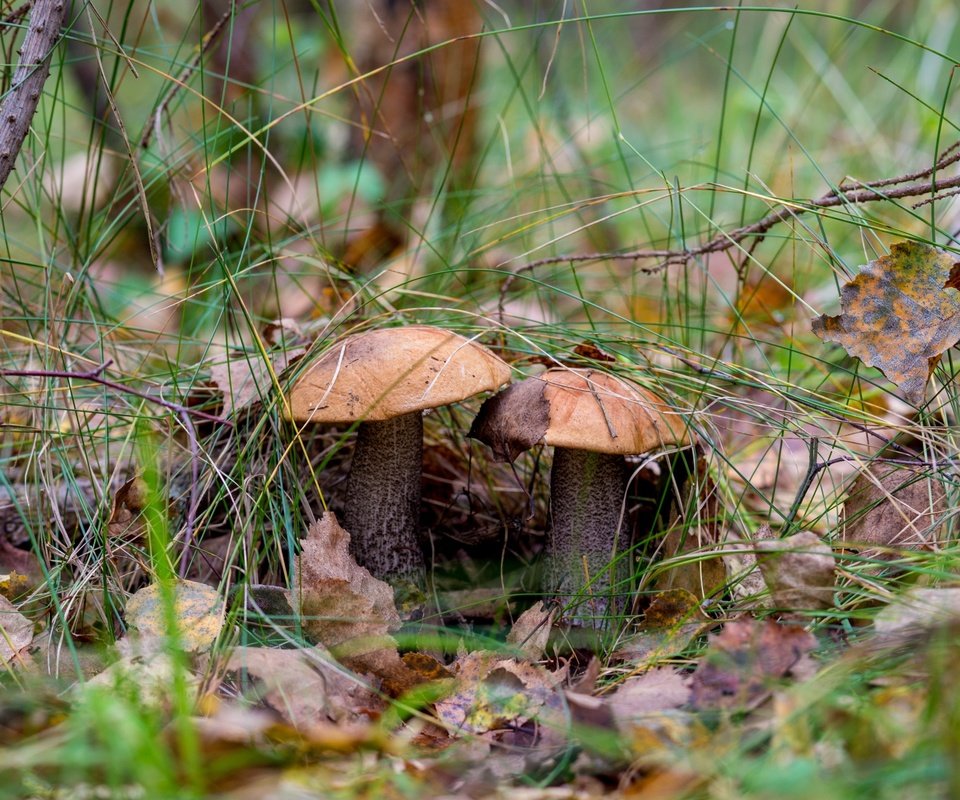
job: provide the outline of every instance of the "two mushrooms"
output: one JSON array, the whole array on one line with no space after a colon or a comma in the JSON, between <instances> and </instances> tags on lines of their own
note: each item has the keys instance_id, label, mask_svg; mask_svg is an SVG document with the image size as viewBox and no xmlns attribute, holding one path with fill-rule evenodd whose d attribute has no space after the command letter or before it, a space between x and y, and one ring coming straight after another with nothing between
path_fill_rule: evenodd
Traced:
<instances>
[{"instance_id":1,"label":"two mushrooms","mask_svg":"<svg viewBox=\"0 0 960 800\"><path fill-rule=\"evenodd\" d=\"M459 402L481 392L495 391L510 382L510 366L484 347L451 331L425 325L356 333L335 344L298 379L289 393L290 417L299 422L358 424L357 439L345 499L344 528L350 532L354 556L376 576L392 583L398 590L425 589L426 567L418 539L424 410ZM566 602L585 603L577 617L602 619L620 580L627 575L622 511L628 479L625 455L642 454L689 442L684 420L651 392L618 377L590 369L555 368L507 387L484 403L469 435L489 445L498 459L510 461L540 441L555 448L551 479L551 523L547 538L547 590Z\"/></svg>"}]
</instances>

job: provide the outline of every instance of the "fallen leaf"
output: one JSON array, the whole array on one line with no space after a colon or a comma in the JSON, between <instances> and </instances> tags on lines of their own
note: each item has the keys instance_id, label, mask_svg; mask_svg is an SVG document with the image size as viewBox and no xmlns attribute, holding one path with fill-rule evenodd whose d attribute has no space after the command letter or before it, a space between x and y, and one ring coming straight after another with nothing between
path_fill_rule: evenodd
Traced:
<instances>
[{"instance_id":1,"label":"fallen leaf","mask_svg":"<svg viewBox=\"0 0 960 800\"><path fill-rule=\"evenodd\" d=\"M14 570L12 572L0 574L0 595L10 601L15 601L19 598L29 593L32 587L32 583L28 577Z\"/></svg>"},{"instance_id":2,"label":"fallen leaf","mask_svg":"<svg viewBox=\"0 0 960 800\"><path fill-rule=\"evenodd\" d=\"M128 522L132 516L140 512L146 507L149 497L149 488L143 477L135 476L120 486L114 496L108 524L120 522Z\"/></svg>"},{"instance_id":3,"label":"fallen leaf","mask_svg":"<svg viewBox=\"0 0 960 800\"><path fill-rule=\"evenodd\" d=\"M779 609L800 610L814 610L828 608L833 605L833 595L835 588L835 566L832 549L814 533L805 531L780 539L771 539L757 542L757 559L760 571L770 591L774 606Z\"/></svg>"},{"instance_id":4,"label":"fallen leaf","mask_svg":"<svg viewBox=\"0 0 960 800\"><path fill-rule=\"evenodd\" d=\"M691 685L691 704L697 709L717 708L724 709L749 709L761 704L786 677L804 678L813 672L808 653L818 645L815 637L801 626L780 623L770 620L762 621L744 619L728 623L719 634L711 637L704 659L693 674Z\"/></svg>"},{"instance_id":5,"label":"fallen leaf","mask_svg":"<svg viewBox=\"0 0 960 800\"><path fill-rule=\"evenodd\" d=\"M702 610L701 601L686 589L671 589L656 593L645 612L640 631L621 640L615 654L618 659L643 663L647 663L673 656L684 650L694 638L715 624Z\"/></svg>"},{"instance_id":6,"label":"fallen leaf","mask_svg":"<svg viewBox=\"0 0 960 800\"><path fill-rule=\"evenodd\" d=\"M956 290L958 262L956 255L920 242L899 242L892 245L890 254L867 263L855 278L841 288L841 314L835 317L821 316L813 321L813 332L824 341L835 342L869 366L875 366L900 387L907 399L916 406L923 402L927 382L942 353L960 340L960 294Z\"/></svg>"},{"instance_id":7,"label":"fallen leaf","mask_svg":"<svg viewBox=\"0 0 960 800\"><path fill-rule=\"evenodd\" d=\"M224 667L225 678L232 681L245 699L259 705L268 707L279 714L294 728L305 728L322 721L347 722L366 721L371 713L383 711L383 703L369 688L337 666L323 648L300 650L248 647L234 647Z\"/></svg>"},{"instance_id":8,"label":"fallen leaf","mask_svg":"<svg viewBox=\"0 0 960 800\"><path fill-rule=\"evenodd\" d=\"M108 691L119 692L151 708L169 708L173 702L171 687L175 685L178 672L183 679L185 690L192 696L200 689L200 679L173 661L169 654L161 651L153 651L144 654L126 655L86 682L80 682L75 685L76 694L81 697L89 692Z\"/></svg>"},{"instance_id":9,"label":"fallen leaf","mask_svg":"<svg viewBox=\"0 0 960 800\"><path fill-rule=\"evenodd\" d=\"M220 635L224 618L224 605L215 588L200 583L180 580L162 588L159 584L152 584L136 592L127 602L125 616L128 626L136 630L139 643L149 651L160 648L169 634L165 593L169 592L173 596L176 630L180 647L187 652L201 652L209 649Z\"/></svg>"},{"instance_id":10,"label":"fallen leaf","mask_svg":"<svg viewBox=\"0 0 960 800\"><path fill-rule=\"evenodd\" d=\"M142 477L135 476L124 483L113 496L111 512L107 522L107 533L111 548L111 556L117 564L126 546L141 539L146 534L146 523L141 513L148 503L148 486ZM139 568L137 563L133 568Z\"/></svg>"},{"instance_id":11,"label":"fallen leaf","mask_svg":"<svg viewBox=\"0 0 960 800\"><path fill-rule=\"evenodd\" d=\"M519 649L524 656L532 661L536 661L543 657L550 636L555 609L547 610L541 600L519 615L506 639L507 643L513 645Z\"/></svg>"},{"instance_id":12,"label":"fallen leaf","mask_svg":"<svg viewBox=\"0 0 960 800\"><path fill-rule=\"evenodd\" d=\"M626 679L614 692L605 698L611 709L618 727L622 729L629 728L631 724L649 714L679 708L688 702L691 693L689 677L669 667L660 667Z\"/></svg>"},{"instance_id":13,"label":"fallen leaf","mask_svg":"<svg viewBox=\"0 0 960 800\"><path fill-rule=\"evenodd\" d=\"M0 667L7 668L19 658L23 652L33 641L33 623L17 611L16 607L4 597L0 595Z\"/></svg>"},{"instance_id":14,"label":"fallen leaf","mask_svg":"<svg viewBox=\"0 0 960 800\"><path fill-rule=\"evenodd\" d=\"M566 670L551 672L539 666L502 658L488 652L478 651L460 657L451 667L456 677L456 688L453 693L436 704L436 714L453 734L480 734L509 724L513 727L519 726L536 715L538 711L546 705L566 676Z\"/></svg>"},{"instance_id":15,"label":"fallen leaf","mask_svg":"<svg viewBox=\"0 0 960 800\"><path fill-rule=\"evenodd\" d=\"M728 586L731 596L743 607L753 609L770 607L771 601L766 583L758 567L756 552L759 543L774 538L774 534L769 525L765 524L759 527L750 540L741 539L731 532L727 532L727 540L723 558L728 576Z\"/></svg>"},{"instance_id":16,"label":"fallen leaf","mask_svg":"<svg viewBox=\"0 0 960 800\"><path fill-rule=\"evenodd\" d=\"M225 362L210 365L210 378L222 395L222 416L226 417L270 396L273 387L271 371L276 375L305 352L305 348L299 347L270 354L271 360L269 365L257 354L233 358Z\"/></svg>"},{"instance_id":17,"label":"fallen leaf","mask_svg":"<svg viewBox=\"0 0 960 800\"><path fill-rule=\"evenodd\" d=\"M878 613L874 622L875 631L880 635L907 634L945 624L960 619L960 587L944 587L928 588L922 587L910 589Z\"/></svg>"},{"instance_id":18,"label":"fallen leaf","mask_svg":"<svg viewBox=\"0 0 960 800\"><path fill-rule=\"evenodd\" d=\"M853 482L843 508L843 524L841 530L841 539L846 546L862 547L861 554L874 558L892 558L895 554L888 552L889 548L930 549L939 542L943 516L946 511L946 494L942 483L920 471L889 464L873 463L865 467Z\"/></svg>"},{"instance_id":19,"label":"fallen leaf","mask_svg":"<svg viewBox=\"0 0 960 800\"><path fill-rule=\"evenodd\" d=\"M276 724L276 716L269 712L236 702L220 702L212 713L207 716L193 718L192 722L204 747L208 749L214 746L221 746L226 743L262 745L265 741L270 728Z\"/></svg>"},{"instance_id":20,"label":"fallen leaf","mask_svg":"<svg viewBox=\"0 0 960 800\"><path fill-rule=\"evenodd\" d=\"M393 589L386 583L375 578L366 568L359 566L349 551L350 534L341 527L332 512L325 512L320 520L311 525L302 544L301 553L294 559L294 590L291 596L291 606L300 612L304 633L312 640L329 648L337 659L352 669L373 674L390 682L389 693L400 694L420 682L415 673L404 665L397 651L397 643L390 634L401 626L401 619L395 605Z\"/></svg>"}]
</instances>

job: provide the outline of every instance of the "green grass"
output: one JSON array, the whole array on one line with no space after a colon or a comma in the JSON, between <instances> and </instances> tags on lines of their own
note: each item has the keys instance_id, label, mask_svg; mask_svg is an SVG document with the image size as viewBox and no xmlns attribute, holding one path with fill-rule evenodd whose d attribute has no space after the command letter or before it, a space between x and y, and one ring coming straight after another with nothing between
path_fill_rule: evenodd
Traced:
<instances>
[{"instance_id":1,"label":"green grass","mask_svg":"<svg viewBox=\"0 0 960 800\"><path fill-rule=\"evenodd\" d=\"M127 594L179 561L179 544L187 535L224 559L215 580L226 596L247 584L287 584L297 542L320 509L340 503L352 432L297 429L283 419L279 390L339 336L365 328L420 323L448 326L501 349L521 379L546 358L575 363L574 347L587 341L613 356L606 368L662 394L689 415L704 457L680 530L691 540L709 530L749 538L766 522L781 534L810 529L835 543L848 480L878 450L862 428L879 429L943 483L955 508L960 395L953 350L936 366L927 403L914 414L882 375L812 336L810 319L839 309L839 286L899 238L957 248L957 204L949 197L915 208L921 196L810 209L805 203L845 184L894 177L929 167L957 137L960 118L953 67L960 52L960 15L947 0L925 0L914 7L879 1L644 12L611 3L540 4L480 5L482 68L468 94L479 112L469 179L447 191L454 163L442 153L414 199L396 196L371 151L349 152L356 86L349 65L363 48L345 6L260 4L252 41L230 58L256 63L256 86L228 78L229 95L203 96L218 76L210 57L194 70L203 21L190 4L99 6L111 35L93 18L97 54L138 165L133 169L118 131L104 137L69 65L77 52L58 51L30 136L0 199L0 370L88 372L109 360L108 384L43 376L0 378L0 488L31 486L31 502L20 507L15 544L35 551L44 570L28 600L39 624L66 654L119 636ZM698 748L675 748L666 761L701 777L690 797L943 796L958 783L949 748L959 705L949 665L954 644L936 638L917 647L929 654L923 675L897 654L837 661L816 684L789 690L766 731L723 720ZM55 796L54 785L108 786L116 797L150 786L150 796L201 796L240 760L266 758L250 749L200 771L186 700L159 711L120 693L69 694L79 655L53 684L6 675L0 708L21 735L2 739L0 796ZM537 595L537 553L545 525L549 451L524 455L511 473L464 437L479 400L427 416L427 444L437 457L426 506L438 594L482 586L501 596L489 630L442 625L434 642L414 637L412 647L455 653L458 637L487 648L503 644L509 593L521 609ZM842 553L835 607L807 619L823 643L857 639L880 605L911 585L950 585L958 572L952 512L942 512L943 548L897 553L893 563ZM259 385L261 404L226 425L175 412L141 395L217 415L219 399L208 383L214 362L265 364L280 349L266 327L282 316L294 319L282 334L288 346L306 346L307 358ZM108 527L115 491L149 466L162 498L146 510L169 522L172 545ZM538 261L555 257L640 250L693 250L759 219L783 203L797 212L762 236L665 266L661 258ZM716 559L699 549L663 559L659 533L639 539L631 588L652 595L673 572L705 568ZM408 246L363 272L342 262L346 244L379 213L399 226ZM267 624L236 604L232 610L242 641L297 642L299 630ZM711 613L723 620L746 608L731 582L709 588ZM64 186L51 179L68 159L87 154L90 169ZM381 763L373 775L399 797L418 792ZM889 697L860 672L865 663L907 699ZM472 492L468 514L448 492L465 475ZM803 485L812 440L819 460L834 462ZM209 556L190 560L191 575L210 580ZM301 754L280 748L269 759L298 765ZM346 797L373 791L340 775ZM704 644L700 638L682 655L695 659ZM300 208L282 200L295 186Z\"/></svg>"}]
</instances>

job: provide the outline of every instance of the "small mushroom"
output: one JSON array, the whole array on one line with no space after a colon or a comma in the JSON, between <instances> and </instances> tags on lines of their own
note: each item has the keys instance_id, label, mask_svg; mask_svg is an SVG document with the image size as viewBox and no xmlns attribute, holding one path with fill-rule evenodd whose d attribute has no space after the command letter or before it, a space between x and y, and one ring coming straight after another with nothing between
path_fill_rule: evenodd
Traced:
<instances>
[{"instance_id":1,"label":"small mushroom","mask_svg":"<svg viewBox=\"0 0 960 800\"><path fill-rule=\"evenodd\" d=\"M296 381L289 394L290 417L299 422L360 423L347 488L344 527L350 532L354 556L377 577L408 588L424 590L425 563L417 538L420 506L424 410L458 402L484 391L494 391L510 380L510 367L486 348L449 330L426 326L411 326L381 329L348 336L333 346Z\"/></svg>"},{"instance_id":2,"label":"small mushroom","mask_svg":"<svg viewBox=\"0 0 960 800\"><path fill-rule=\"evenodd\" d=\"M576 602L585 605L574 619L600 628L610 609L622 607L622 603L608 601L626 575L626 561L617 554L627 547L621 512L629 478L624 456L646 453L671 446L687 444L689 440L684 420L656 395L622 378L594 370L556 368L513 385L484 402L469 434L490 446L498 460L513 461L522 452L540 441L555 447L551 477L551 523L547 538L546 588L566 603Z\"/></svg>"}]
</instances>

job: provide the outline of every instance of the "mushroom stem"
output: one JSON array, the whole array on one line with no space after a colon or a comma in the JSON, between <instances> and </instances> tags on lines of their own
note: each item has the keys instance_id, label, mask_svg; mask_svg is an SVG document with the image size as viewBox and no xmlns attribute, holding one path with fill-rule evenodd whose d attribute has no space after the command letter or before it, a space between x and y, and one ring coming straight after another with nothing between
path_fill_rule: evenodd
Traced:
<instances>
[{"instance_id":1,"label":"mushroom stem","mask_svg":"<svg viewBox=\"0 0 960 800\"><path fill-rule=\"evenodd\" d=\"M345 528L351 535L352 548L359 564L368 568L373 575L396 586L400 583L412 584L422 590L425 578L425 564L417 536L420 509L423 427L421 411L415 411L383 421L368 421L360 424L348 483L344 518Z\"/></svg>"},{"instance_id":2,"label":"mushroom stem","mask_svg":"<svg viewBox=\"0 0 960 800\"><path fill-rule=\"evenodd\" d=\"M613 592L622 591L621 582L627 578L627 560L616 560L617 550L625 549L625 528L620 530L621 510L627 486L626 468L623 456L556 447L551 475L551 524L547 540L547 589L556 594L563 603L576 602L580 607L573 619L583 625L599 628L605 623L608 613L624 606L613 597Z\"/></svg>"}]
</instances>

